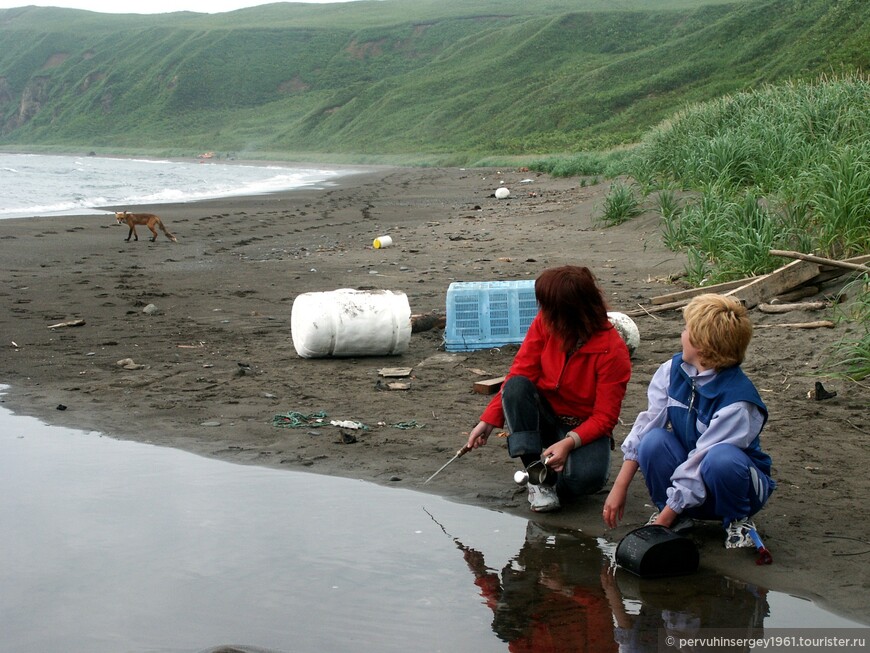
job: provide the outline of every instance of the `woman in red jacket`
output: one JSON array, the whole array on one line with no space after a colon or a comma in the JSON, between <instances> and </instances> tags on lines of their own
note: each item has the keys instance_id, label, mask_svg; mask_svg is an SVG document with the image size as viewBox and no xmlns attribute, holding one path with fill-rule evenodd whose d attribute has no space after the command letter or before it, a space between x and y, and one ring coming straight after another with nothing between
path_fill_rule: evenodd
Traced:
<instances>
[{"instance_id":1,"label":"woman in red jacket","mask_svg":"<svg viewBox=\"0 0 870 653\"><path fill-rule=\"evenodd\" d=\"M561 498L568 500L596 492L604 486L609 477L612 430L617 423L631 370L628 348L608 319L606 302L592 272L586 267L564 266L545 270L535 281L535 291L539 309L514 360L500 392L494 397L469 435L467 446L474 449L483 446L494 429L505 427L509 434L508 449L511 457L520 459L525 467L542 460L550 471L542 484L529 483L529 501L534 512L558 510Z\"/></svg>"}]
</instances>

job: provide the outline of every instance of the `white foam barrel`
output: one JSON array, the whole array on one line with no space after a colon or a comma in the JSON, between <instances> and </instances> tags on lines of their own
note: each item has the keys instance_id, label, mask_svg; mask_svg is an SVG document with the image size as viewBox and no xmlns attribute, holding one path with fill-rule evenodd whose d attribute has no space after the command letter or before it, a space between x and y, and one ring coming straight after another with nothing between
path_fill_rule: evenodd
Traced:
<instances>
[{"instance_id":1,"label":"white foam barrel","mask_svg":"<svg viewBox=\"0 0 870 653\"><path fill-rule=\"evenodd\" d=\"M405 293L383 290L366 290L340 289L335 291L303 293L297 296L291 309L291 333L294 346L299 356L305 358L370 356L402 354L408 349L411 333L410 307Z\"/></svg>"},{"instance_id":2,"label":"white foam barrel","mask_svg":"<svg viewBox=\"0 0 870 653\"><path fill-rule=\"evenodd\" d=\"M635 322L626 314L619 312L608 312L607 315L610 322L615 328L626 344L629 351L630 356L634 355L640 343L640 336L638 328Z\"/></svg>"}]
</instances>

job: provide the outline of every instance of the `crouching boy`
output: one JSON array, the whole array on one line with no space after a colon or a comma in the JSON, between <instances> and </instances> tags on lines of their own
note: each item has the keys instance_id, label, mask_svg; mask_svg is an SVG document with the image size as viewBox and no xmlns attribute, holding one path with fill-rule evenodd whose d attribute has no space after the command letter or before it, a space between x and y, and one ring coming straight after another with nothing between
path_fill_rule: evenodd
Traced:
<instances>
[{"instance_id":1,"label":"crouching boy","mask_svg":"<svg viewBox=\"0 0 870 653\"><path fill-rule=\"evenodd\" d=\"M615 527L623 515L629 486L638 469L642 471L650 495L657 510L647 523L662 525L677 530L690 525L692 519L721 520L726 530L726 548L753 547L749 534L754 525L749 519L764 506L776 484L771 477L771 458L761 448L759 436L769 414L756 389L740 367L752 335L752 325L745 307L736 299L716 294L704 294L694 298L684 309L685 327L681 336L682 351L658 368L648 388L648 408L639 414L622 447L624 462L604 505L603 518L608 527Z\"/></svg>"}]
</instances>

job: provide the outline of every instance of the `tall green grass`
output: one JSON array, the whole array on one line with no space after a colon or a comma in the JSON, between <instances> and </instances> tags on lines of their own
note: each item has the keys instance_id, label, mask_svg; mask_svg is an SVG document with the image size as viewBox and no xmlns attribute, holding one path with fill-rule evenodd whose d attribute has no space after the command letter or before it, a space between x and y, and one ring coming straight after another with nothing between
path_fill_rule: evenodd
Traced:
<instances>
[{"instance_id":1,"label":"tall green grass","mask_svg":"<svg viewBox=\"0 0 870 653\"><path fill-rule=\"evenodd\" d=\"M617 180L611 184L610 188L605 198L602 212L595 222L604 226L614 226L628 221L642 213L641 202L633 185Z\"/></svg>"},{"instance_id":2,"label":"tall green grass","mask_svg":"<svg viewBox=\"0 0 870 653\"><path fill-rule=\"evenodd\" d=\"M846 301L836 304L847 308L839 310L838 319L856 324L856 335L847 335L836 343L833 354L826 364L826 371L833 377L845 378L858 382L870 377L870 275L865 274L846 286L840 293L844 298L854 294L854 301Z\"/></svg>"},{"instance_id":3,"label":"tall green grass","mask_svg":"<svg viewBox=\"0 0 870 653\"><path fill-rule=\"evenodd\" d=\"M560 177L575 176L600 176L615 177L627 170L627 164L633 153L631 146L604 151L588 151L567 155L546 157L533 160L527 165L530 169Z\"/></svg>"},{"instance_id":4,"label":"tall green grass","mask_svg":"<svg viewBox=\"0 0 870 653\"><path fill-rule=\"evenodd\" d=\"M645 188L681 187L698 195L681 210L664 216L665 239L672 249L699 252L707 261L704 277L691 279L697 283L721 281L770 271L782 263L764 253L770 249L792 249L834 258L845 258L870 251L870 83L864 76L852 75L839 78L822 78L810 83L785 83L725 97L685 109L649 132L628 163L629 170Z\"/></svg>"},{"instance_id":5,"label":"tall green grass","mask_svg":"<svg viewBox=\"0 0 870 653\"><path fill-rule=\"evenodd\" d=\"M870 253L870 80L858 74L764 87L687 108L650 132L633 154L627 169L645 189L658 189L664 242L673 250L687 253L687 276L694 284L703 285L769 272L783 264L781 259L769 256L770 249L793 250L838 259ZM870 288L865 277L854 284L851 314L840 316L858 324L859 336L841 341L831 365L848 378L862 379L870 375ZM673 200L673 187L684 189L693 198L681 207Z\"/></svg>"}]
</instances>

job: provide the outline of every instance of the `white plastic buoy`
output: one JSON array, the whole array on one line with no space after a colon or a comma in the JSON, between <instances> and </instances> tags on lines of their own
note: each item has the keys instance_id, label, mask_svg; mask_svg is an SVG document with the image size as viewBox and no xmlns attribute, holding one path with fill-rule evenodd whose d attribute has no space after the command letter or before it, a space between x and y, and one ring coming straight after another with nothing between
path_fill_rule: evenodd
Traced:
<instances>
[{"instance_id":1,"label":"white plastic buoy","mask_svg":"<svg viewBox=\"0 0 870 653\"><path fill-rule=\"evenodd\" d=\"M385 290L364 291L351 289L341 289L333 291L304 293L295 298L291 311L291 333L294 346L298 355L304 358L392 355L404 353L408 349L411 332L410 308L407 297L404 293Z\"/></svg>"},{"instance_id":2,"label":"white plastic buoy","mask_svg":"<svg viewBox=\"0 0 870 653\"><path fill-rule=\"evenodd\" d=\"M504 199L510 196L510 192L508 188L504 187L501 187L496 190L494 194L497 199Z\"/></svg>"},{"instance_id":3,"label":"white plastic buoy","mask_svg":"<svg viewBox=\"0 0 870 653\"><path fill-rule=\"evenodd\" d=\"M378 249L389 247L393 244L393 240L391 236L386 235L376 238L373 242L373 248Z\"/></svg>"},{"instance_id":4,"label":"white plastic buoy","mask_svg":"<svg viewBox=\"0 0 870 653\"><path fill-rule=\"evenodd\" d=\"M615 328L626 344L629 351L630 356L633 356L640 343L640 336L639 331L634 321L628 316L623 313L617 312L607 312L608 318Z\"/></svg>"}]
</instances>

